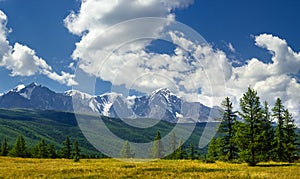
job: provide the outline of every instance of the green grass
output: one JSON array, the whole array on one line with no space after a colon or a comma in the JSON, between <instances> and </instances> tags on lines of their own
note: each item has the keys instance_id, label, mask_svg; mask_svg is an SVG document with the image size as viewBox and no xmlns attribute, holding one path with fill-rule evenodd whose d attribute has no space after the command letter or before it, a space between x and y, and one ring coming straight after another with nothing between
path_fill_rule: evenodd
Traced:
<instances>
[{"instance_id":1,"label":"green grass","mask_svg":"<svg viewBox=\"0 0 300 179\"><path fill-rule=\"evenodd\" d=\"M251 167L246 164L230 164L221 162L217 162L212 164L208 164L197 161L183 160L163 160L148 162L143 162L139 160L124 162L112 159L81 159L79 163L75 163L71 160L57 159L31 159L9 158L2 158L0 160L0 178L221 178L282 178L295 179L300 177L300 164L270 163L261 164L255 167Z\"/></svg>"}]
</instances>

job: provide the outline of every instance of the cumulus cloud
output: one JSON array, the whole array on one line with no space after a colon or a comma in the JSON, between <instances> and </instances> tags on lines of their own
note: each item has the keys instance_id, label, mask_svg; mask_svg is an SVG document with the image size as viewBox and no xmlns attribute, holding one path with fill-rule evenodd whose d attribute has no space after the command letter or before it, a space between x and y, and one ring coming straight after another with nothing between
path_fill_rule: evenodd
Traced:
<instances>
[{"instance_id":1,"label":"cumulus cloud","mask_svg":"<svg viewBox=\"0 0 300 179\"><path fill-rule=\"evenodd\" d=\"M258 59L254 58L248 61L246 65L239 67L233 68L231 79L227 81L227 89L229 94L230 94L237 104L239 99L246 90L246 88L250 85L257 90L262 99L268 101L272 106L275 102L276 98L281 98L285 105L294 115L297 120L297 123L300 124L300 85L294 77L294 76L298 74L300 69L300 53L294 52L291 47L289 47L286 41L270 34L262 34L255 37L255 44L260 47L264 48L272 54L272 62L267 64Z\"/></svg>"},{"instance_id":2,"label":"cumulus cloud","mask_svg":"<svg viewBox=\"0 0 300 179\"><path fill-rule=\"evenodd\" d=\"M230 96L237 109L240 98L249 85L257 90L262 99L269 101L272 106L278 96L298 119L300 116L300 87L293 75L298 75L300 68L300 54L292 50L284 39L268 34L262 34L255 37L255 44L269 51L272 55L272 63L265 63L260 59L255 58L247 60L246 66L233 67L229 60L224 52L204 43L198 43L194 40L188 38L187 34L178 31L166 30L168 26L174 22L176 15L172 13L175 8L183 8L188 6L194 1L178 0L134 0L130 1L122 0L83 0L79 11L71 13L65 20L65 25L71 33L76 34L82 37L72 55L74 60L80 60L79 66L84 72L110 82L114 85L123 85L128 88L147 93L158 88L163 87L174 89L180 95L192 101L199 101L209 106L218 105L225 96ZM161 38L163 33L177 46L172 54L160 54L148 51L147 47L153 39ZM123 21L142 17L162 17L168 19L164 21L148 20L146 24L138 20L127 23ZM229 44L228 48L233 52L235 51L233 44Z\"/></svg>"},{"instance_id":3,"label":"cumulus cloud","mask_svg":"<svg viewBox=\"0 0 300 179\"><path fill-rule=\"evenodd\" d=\"M31 76L37 74L43 74L54 80L59 82L70 86L77 84L74 80L74 75L69 74L64 72L60 75L53 71L52 67L48 65L46 61L41 58L37 56L35 51L27 46L17 43L14 44L14 46L10 46L8 39L7 41L7 36L9 32L6 26L7 24L7 16L0 10L0 67L4 67L11 71L11 76Z\"/></svg>"}]
</instances>

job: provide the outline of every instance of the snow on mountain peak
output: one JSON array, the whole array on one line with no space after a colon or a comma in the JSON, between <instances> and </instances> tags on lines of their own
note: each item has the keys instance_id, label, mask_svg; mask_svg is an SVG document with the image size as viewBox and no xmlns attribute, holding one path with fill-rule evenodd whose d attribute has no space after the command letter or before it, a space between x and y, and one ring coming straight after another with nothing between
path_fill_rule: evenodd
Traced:
<instances>
[{"instance_id":1,"label":"snow on mountain peak","mask_svg":"<svg viewBox=\"0 0 300 179\"><path fill-rule=\"evenodd\" d=\"M81 92L77 90L72 90L74 89L67 91L64 93L65 95L73 97L74 96L80 96L82 100L83 99L87 99L85 98L89 99L93 97L92 96L86 93Z\"/></svg>"},{"instance_id":2,"label":"snow on mountain peak","mask_svg":"<svg viewBox=\"0 0 300 179\"><path fill-rule=\"evenodd\" d=\"M24 84L21 84L15 87L15 88L10 91L14 92L19 92L26 87L25 86Z\"/></svg>"}]
</instances>

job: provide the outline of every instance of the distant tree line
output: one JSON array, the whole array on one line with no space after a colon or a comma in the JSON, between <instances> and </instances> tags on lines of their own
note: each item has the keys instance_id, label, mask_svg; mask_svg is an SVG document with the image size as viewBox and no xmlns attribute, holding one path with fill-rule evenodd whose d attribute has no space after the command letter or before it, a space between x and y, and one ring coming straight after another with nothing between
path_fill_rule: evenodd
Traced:
<instances>
[{"instance_id":1,"label":"distant tree line","mask_svg":"<svg viewBox=\"0 0 300 179\"><path fill-rule=\"evenodd\" d=\"M284 106L280 98L278 98L271 112L268 103L264 101L263 106L260 102L260 99L255 90L249 87L247 91L240 100L240 111L237 112L233 111L232 103L228 97L221 103L224 111L222 122L220 126L218 136L212 139L208 148L207 161L213 162L217 160L232 162L246 162L250 165L255 165L260 162L273 160L279 162L294 162L297 158L297 150L299 151L297 144L296 126L292 115Z\"/></svg>"},{"instance_id":2,"label":"distant tree line","mask_svg":"<svg viewBox=\"0 0 300 179\"><path fill-rule=\"evenodd\" d=\"M27 148L25 138L21 135L19 136L18 136L15 143L11 149L9 149L6 136L5 138L4 136L2 143L1 144L1 150L0 152L1 156L19 157L26 158L59 158L72 159L76 162L79 161L82 156L80 152L78 141L76 141L72 144L70 139L68 136L63 143L63 147L62 147L58 150L56 150L54 145L52 144L47 144L45 140L43 139L37 144L31 148Z\"/></svg>"},{"instance_id":3,"label":"distant tree line","mask_svg":"<svg viewBox=\"0 0 300 179\"><path fill-rule=\"evenodd\" d=\"M157 131L156 136L155 136L153 141L153 145L149 150L149 158L158 159L189 159L193 160L196 159L200 159L201 157L200 153L198 153L195 149L193 144L188 145L188 147L185 147L182 140L177 138L175 133L173 131L171 134L169 142L167 146L164 146L161 140L161 136L160 131ZM127 140L124 144L120 151L120 157L123 158L134 158L135 154L133 149ZM165 154L166 150L172 151L174 152L169 155L165 156Z\"/></svg>"}]
</instances>

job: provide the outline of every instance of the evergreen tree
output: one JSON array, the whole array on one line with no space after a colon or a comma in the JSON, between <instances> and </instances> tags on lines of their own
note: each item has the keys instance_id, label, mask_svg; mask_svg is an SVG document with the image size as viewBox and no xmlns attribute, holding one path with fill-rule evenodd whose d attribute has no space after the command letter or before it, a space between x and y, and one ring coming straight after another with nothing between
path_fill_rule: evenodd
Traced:
<instances>
[{"instance_id":1,"label":"evergreen tree","mask_svg":"<svg viewBox=\"0 0 300 179\"><path fill-rule=\"evenodd\" d=\"M285 136L284 145L286 149L285 151L286 153L287 159L286 157L285 161L291 162L289 163L294 162L296 155L297 148L296 141L296 134L295 129L296 131L296 126L294 122L294 120L292 116L287 109L285 112L284 118L284 122Z\"/></svg>"},{"instance_id":2,"label":"evergreen tree","mask_svg":"<svg viewBox=\"0 0 300 179\"><path fill-rule=\"evenodd\" d=\"M158 131L156 136L155 136L153 145L152 149L151 153L152 151L152 158L162 158L164 153L164 148L161 140L161 136L159 131Z\"/></svg>"},{"instance_id":3,"label":"evergreen tree","mask_svg":"<svg viewBox=\"0 0 300 179\"><path fill-rule=\"evenodd\" d=\"M72 148L72 144L68 136L67 136L64 142L63 141L63 146L61 150L61 157L63 158L70 159L71 157Z\"/></svg>"},{"instance_id":4,"label":"evergreen tree","mask_svg":"<svg viewBox=\"0 0 300 179\"><path fill-rule=\"evenodd\" d=\"M195 145L191 144L189 146L189 157L188 155L189 159L193 160L194 158L195 160L195 155L194 146Z\"/></svg>"},{"instance_id":5,"label":"evergreen tree","mask_svg":"<svg viewBox=\"0 0 300 179\"><path fill-rule=\"evenodd\" d=\"M13 148L9 153L10 156L15 157L27 157L26 145L24 137L21 135L17 137L16 142Z\"/></svg>"},{"instance_id":6,"label":"evergreen tree","mask_svg":"<svg viewBox=\"0 0 300 179\"><path fill-rule=\"evenodd\" d=\"M185 157L185 152L182 139L180 139L179 142L178 147L175 152L175 159L184 159Z\"/></svg>"},{"instance_id":7,"label":"evergreen tree","mask_svg":"<svg viewBox=\"0 0 300 179\"><path fill-rule=\"evenodd\" d=\"M4 137L2 142L1 149L1 156L7 156L9 151L8 150L7 138L5 137Z\"/></svg>"},{"instance_id":8,"label":"evergreen tree","mask_svg":"<svg viewBox=\"0 0 300 179\"><path fill-rule=\"evenodd\" d=\"M36 147L37 151L36 157L39 158L47 158L48 156L47 144L46 143L44 139L42 139L37 145Z\"/></svg>"},{"instance_id":9,"label":"evergreen tree","mask_svg":"<svg viewBox=\"0 0 300 179\"><path fill-rule=\"evenodd\" d=\"M172 152L173 153L169 156L173 159L175 159L175 154L177 147L177 138L175 132L172 132L170 136L170 149Z\"/></svg>"},{"instance_id":10,"label":"evergreen tree","mask_svg":"<svg viewBox=\"0 0 300 179\"><path fill-rule=\"evenodd\" d=\"M73 158L74 162L79 162L80 158L80 152L79 145L78 141L75 141L74 144Z\"/></svg>"},{"instance_id":11,"label":"evergreen tree","mask_svg":"<svg viewBox=\"0 0 300 179\"><path fill-rule=\"evenodd\" d=\"M57 154L55 148L53 144L49 144L51 145L48 145L47 149L48 153L47 151L48 155L48 158L53 158L51 159L56 158L57 158Z\"/></svg>"},{"instance_id":12,"label":"evergreen tree","mask_svg":"<svg viewBox=\"0 0 300 179\"><path fill-rule=\"evenodd\" d=\"M265 100L264 105L262 111L262 120L264 120L264 122L262 126L263 133L261 141L264 145L263 144L262 151L263 159L264 161L268 161L272 159L273 158L273 154L272 149L273 151L274 131L272 125L272 120L271 115L269 109L269 105Z\"/></svg>"},{"instance_id":13,"label":"evergreen tree","mask_svg":"<svg viewBox=\"0 0 300 179\"><path fill-rule=\"evenodd\" d=\"M220 148L218 140L221 138L218 139L214 138L210 141L208 148L208 152L206 157L206 161L209 162L214 162L219 159L219 155L220 151L219 153Z\"/></svg>"},{"instance_id":14,"label":"evergreen tree","mask_svg":"<svg viewBox=\"0 0 300 179\"><path fill-rule=\"evenodd\" d=\"M274 160L277 161L283 161L287 158L284 145L284 138L285 134L284 127L285 109L280 98L277 98L276 102L272 110L273 112L273 119L277 121L277 125L275 130L274 143Z\"/></svg>"},{"instance_id":15,"label":"evergreen tree","mask_svg":"<svg viewBox=\"0 0 300 179\"><path fill-rule=\"evenodd\" d=\"M262 120L262 111L259 98L256 91L249 87L247 92L243 96L240 100L241 113L239 113L243 120L238 126L236 135L237 141L238 146L240 150L240 157L250 165L253 166L262 160L263 157L261 152L264 144L260 142L264 134L263 131L264 120Z\"/></svg>"},{"instance_id":16,"label":"evergreen tree","mask_svg":"<svg viewBox=\"0 0 300 179\"><path fill-rule=\"evenodd\" d=\"M124 141L126 142L124 143L120 152L121 159L122 158L133 158L135 154L134 153L132 150L128 141Z\"/></svg>"},{"instance_id":17,"label":"evergreen tree","mask_svg":"<svg viewBox=\"0 0 300 179\"><path fill-rule=\"evenodd\" d=\"M236 115L233 111L232 102L231 102L229 97L226 97L222 104L221 104L224 110L222 123L221 124L219 130L220 135L221 133L220 140L220 159L226 161L232 161L232 160L237 158L238 156L238 149L235 142L235 136L236 130L235 132Z\"/></svg>"}]
</instances>

